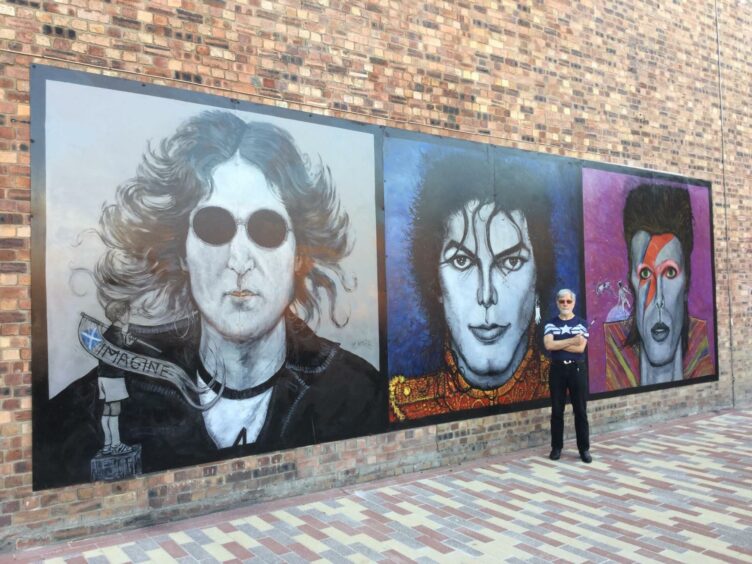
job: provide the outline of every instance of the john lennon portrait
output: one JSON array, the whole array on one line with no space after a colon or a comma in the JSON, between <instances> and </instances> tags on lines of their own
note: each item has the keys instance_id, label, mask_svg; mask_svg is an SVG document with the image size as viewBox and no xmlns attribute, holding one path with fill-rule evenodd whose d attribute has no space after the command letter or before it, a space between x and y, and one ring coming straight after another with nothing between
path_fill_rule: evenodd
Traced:
<instances>
[{"instance_id":1,"label":"john lennon portrait","mask_svg":"<svg viewBox=\"0 0 752 564\"><path fill-rule=\"evenodd\" d=\"M477 145L447 145L387 138L385 152L385 196L387 211L387 283L389 304L390 420L396 422L535 401L547 396L548 361L541 349L539 325L552 306L551 290L555 284L557 255L571 257L573 272L579 266L577 236L565 235L577 218L575 204L575 176L558 167L555 160L541 162L514 152L510 153ZM562 188L552 202L551 194L554 186Z\"/></svg>"},{"instance_id":2,"label":"john lennon portrait","mask_svg":"<svg viewBox=\"0 0 752 564\"><path fill-rule=\"evenodd\" d=\"M44 487L102 479L108 480L234 456L329 441L383 431L386 425L386 383L380 379L375 240L375 181L373 136L366 132L131 93L50 80L46 84L46 172L48 392L35 415L35 484Z\"/></svg>"},{"instance_id":3,"label":"john lennon portrait","mask_svg":"<svg viewBox=\"0 0 752 564\"><path fill-rule=\"evenodd\" d=\"M682 381L715 374L712 281L709 228L709 190L701 186L693 186L667 180L586 169L583 174L585 216L587 285L598 329L590 357L591 373L591 392L622 390L642 386ZM606 226L603 217L612 217ZM602 248L607 240L608 250Z\"/></svg>"}]
</instances>

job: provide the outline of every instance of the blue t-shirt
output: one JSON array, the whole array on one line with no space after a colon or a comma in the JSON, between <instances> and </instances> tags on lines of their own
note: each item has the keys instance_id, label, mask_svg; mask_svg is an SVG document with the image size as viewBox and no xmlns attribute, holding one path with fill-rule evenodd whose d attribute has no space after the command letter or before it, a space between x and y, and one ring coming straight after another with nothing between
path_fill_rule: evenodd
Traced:
<instances>
[{"instance_id":1,"label":"blue t-shirt","mask_svg":"<svg viewBox=\"0 0 752 564\"><path fill-rule=\"evenodd\" d=\"M573 337L579 334L588 340L589 336L587 326L587 322L583 319L577 316L567 320L562 320L558 315L549 321L545 326L544 331L544 336L549 334L553 335L554 340L561 340ZM551 359L557 361L570 360L579 361L585 359L585 353L576 353L563 350L550 351Z\"/></svg>"}]
</instances>

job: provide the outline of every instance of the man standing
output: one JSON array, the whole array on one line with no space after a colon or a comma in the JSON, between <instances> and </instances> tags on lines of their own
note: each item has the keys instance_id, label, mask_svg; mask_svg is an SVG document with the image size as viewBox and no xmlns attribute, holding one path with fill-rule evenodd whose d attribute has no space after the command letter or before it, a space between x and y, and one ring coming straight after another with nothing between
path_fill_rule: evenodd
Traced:
<instances>
[{"instance_id":1,"label":"man standing","mask_svg":"<svg viewBox=\"0 0 752 564\"><path fill-rule=\"evenodd\" d=\"M587 417L588 378L585 357L588 335L587 322L574 314L576 295L570 289L561 289L557 294L557 303L560 314L547 323L544 330L544 346L551 354L552 361L549 376L549 386L552 403L551 424L551 444L552 448L549 458L556 461L560 458L563 446L564 414L567 390L573 407L577 444L581 460L586 463L593 462L589 450L589 427Z\"/></svg>"}]
</instances>

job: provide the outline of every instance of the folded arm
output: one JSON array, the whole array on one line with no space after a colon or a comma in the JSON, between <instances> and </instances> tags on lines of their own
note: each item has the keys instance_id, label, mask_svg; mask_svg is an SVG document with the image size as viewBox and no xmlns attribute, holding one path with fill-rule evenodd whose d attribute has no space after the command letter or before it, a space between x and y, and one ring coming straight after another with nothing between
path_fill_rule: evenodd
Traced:
<instances>
[{"instance_id":1,"label":"folded arm","mask_svg":"<svg viewBox=\"0 0 752 564\"><path fill-rule=\"evenodd\" d=\"M546 334L544 337L544 347L549 351L563 350L568 352L577 353L581 353L585 351L587 344L587 339L582 335L576 335L570 338L555 340L553 334Z\"/></svg>"}]
</instances>

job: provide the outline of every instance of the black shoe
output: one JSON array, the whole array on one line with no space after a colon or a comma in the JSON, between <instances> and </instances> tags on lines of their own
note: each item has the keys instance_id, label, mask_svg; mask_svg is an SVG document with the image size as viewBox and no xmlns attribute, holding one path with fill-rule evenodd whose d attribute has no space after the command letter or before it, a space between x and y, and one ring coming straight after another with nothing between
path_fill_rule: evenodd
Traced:
<instances>
[{"instance_id":1,"label":"black shoe","mask_svg":"<svg viewBox=\"0 0 752 564\"><path fill-rule=\"evenodd\" d=\"M580 457L583 462L588 464L592 462L592 457L589 452L589 451L585 450L580 452Z\"/></svg>"},{"instance_id":2,"label":"black shoe","mask_svg":"<svg viewBox=\"0 0 752 564\"><path fill-rule=\"evenodd\" d=\"M557 448L552 448L551 453L550 451L549 458L552 460L559 460L561 455L561 449Z\"/></svg>"}]
</instances>

